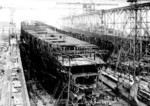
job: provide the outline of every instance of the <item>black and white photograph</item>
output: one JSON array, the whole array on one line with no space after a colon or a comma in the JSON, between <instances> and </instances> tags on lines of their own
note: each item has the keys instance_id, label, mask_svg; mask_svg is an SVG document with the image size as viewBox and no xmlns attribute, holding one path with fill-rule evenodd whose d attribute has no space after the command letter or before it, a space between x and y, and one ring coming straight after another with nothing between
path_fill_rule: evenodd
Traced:
<instances>
[{"instance_id":1,"label":"black and white photograph","mask_svg":"<svg viewBox=\"0 0 150 106\"><path fill-rule=\"evenodd\" d=\"M150 106L150 0L0 0L0 106Z\"/></svg>"}]
</instances>

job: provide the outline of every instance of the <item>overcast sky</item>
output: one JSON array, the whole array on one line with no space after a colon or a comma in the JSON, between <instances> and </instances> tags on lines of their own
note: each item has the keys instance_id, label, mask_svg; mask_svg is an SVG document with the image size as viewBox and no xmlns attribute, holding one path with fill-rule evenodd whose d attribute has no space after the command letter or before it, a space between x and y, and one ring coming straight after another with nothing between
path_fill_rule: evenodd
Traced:
<instances>
[{"instance_id":1,"label":"overcast sky","mask_svg":"<svg viewBox=\"0 0 150 106\"><path fill-rule=\"evenodd\" d=\"M65 3L74 3L78 2L83 3L91 3L89 2L97 3L114 4L118 4L118 7L129 5L130 4L125 1L127 0L0 0L0 6L5 8L0 9L0 12L1 16L0 21L8 21L9 23L12 13L13 15L13 19L17 24L18 26L20 23L20 21L25 20L39 20L44 21L50 23L55 23L56 20L60 18L65 16L70 15L73 13L75 14L84 12L83 11L82 6L72 5L56 5L56 3L64 2ZM117 6L110 6L102 5L98 7L95 8L99 9L103 9L114 8Z\"/></svg>"}]
</instances>

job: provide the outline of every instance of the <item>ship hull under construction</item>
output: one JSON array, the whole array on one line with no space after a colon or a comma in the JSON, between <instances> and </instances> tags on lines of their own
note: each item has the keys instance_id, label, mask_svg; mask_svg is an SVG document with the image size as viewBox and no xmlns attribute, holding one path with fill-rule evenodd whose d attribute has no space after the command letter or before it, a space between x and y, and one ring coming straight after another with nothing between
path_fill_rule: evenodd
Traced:
<instances>
[{"instance_id":1,"label":"ship hull under construction","mask_svg":"<svg viewBox=\"0 0 150 106\"><path fill-rule=\"evenodd\" d=\"M38 23L30 24L23 22L21 32L21 44L20 42L21 55L25 72L29 92L35 90L31 90L33 87L33 83L38 82L37 86L42 86L45 91L52 96L50 100L55 101L55 105L62 105L67 103L74 106L80 105L84 105L86 106L99 104L104 106L106 105L115 106L117 96L113 93L112 93L110 88L109 88L100 81L101 77L101 69L106 65L104 61L100 58L103 55L104 51L96 45L83 41L77 39L53 30L44 25ZM106 53L108 50L105 49ZM42 88L38 87L36 88Z\"/></svg>"}]
</instances>

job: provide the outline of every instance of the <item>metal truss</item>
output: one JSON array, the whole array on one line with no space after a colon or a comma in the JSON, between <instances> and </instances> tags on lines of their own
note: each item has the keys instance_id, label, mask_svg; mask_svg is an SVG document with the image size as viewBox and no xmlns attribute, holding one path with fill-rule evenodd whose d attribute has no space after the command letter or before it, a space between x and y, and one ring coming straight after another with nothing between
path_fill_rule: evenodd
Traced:
<instances>
[{"instance_id":1,"label":"metal truss","mask_svg":"<svg viewBox=\"0 0 150 106\"><path fill-rule=\"evenodd\" d=\"M134 3L129 6L118 8L107 10L103 10L95 12L96 13L78 15L78 16L67 17L62 19L63 25L65 25L68 27L70 27L83 30L92 32L93 33L98 33L101 35L112 36L112 39L107 39L105 40L110 40L115 45L115 49L113 54L111 55L114 56L118 56L117 61L117 66L122 63L124 62L131 61L133 62L133 68L136 69L136 62L138 67L139 66L142 58L148 56L149 48L148 49L149 44L150 32L149 26L150 28L150 19L149 21L150 13L150 1L149 3L145 3L141 4Z\"/></svg>"}]
</instances>

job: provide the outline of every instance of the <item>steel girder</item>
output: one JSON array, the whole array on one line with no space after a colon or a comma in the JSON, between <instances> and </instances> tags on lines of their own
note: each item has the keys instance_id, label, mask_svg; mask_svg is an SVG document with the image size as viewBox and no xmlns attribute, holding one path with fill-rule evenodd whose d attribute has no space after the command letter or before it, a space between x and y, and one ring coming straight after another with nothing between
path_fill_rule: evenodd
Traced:
<instances>
[{"instance_id":1,"label":"steel girder","mask_svg":"<svg viewBox=\"0 0 150 106\"><path fill-rule=\"evenodd\" d=\"M150 15L149 10L149 3L145 3L145 4L127 6L127 7L120 8L108 10L102 10L98 12L89 14L87 14L76 16L69 18L64 18L63 20L65 24L62 24L69 26L73 28L78 28L83 30L87 30L91 32L97 32L100 34L110 35L114 36L118 36L122 38L129 38L127 39L121 39L124 41L132 43L131 42L130 40L134 38L133 37L136 33L136 37L137 35L138 39L143 39L143 37L147 37L149 34L149 25L150 23L148 19L149 15ZM120 42L120 38L118 42L117 39L113 39L114 41L112 42L116 45L120 45L122 41ZM131 43L129 50L130 49L133 48ZM141 53L142 52L142 48L140 48ZM115 44L117 43L119 43L120 44ZM139 41L141 40L137 40Z\"/></svg>"},{"instance_id":2,"label":"steel girder","mask_svg":"<svg viewBox=\"0 0 150 106\"><path fill-rule=\"evenodd\" d=\"M112 58L116 60L110 60L117 62L116 65L117 67L121 64L127 61L133 61L133 64L130 66L134 68L135 71L136 68L136 63L137 63L139 67L141 59L148 56L149 48L148 49L149 44L150 32L149 26L150 28L150 19L149 21L150 13L150 1L149 3L139 4L132 4L129 6L113 9L107 10L103 10L93 13L87 14L83 14L78 16L63 18L63 25L65 25L69 27L80 29L88 31L95 33L99 33L99 35L108 35L113 36L111 40L109 39L115 46L113 57L117 56L117 58ZM127 69L130 73L130 69L127 66L126 71ZM135 76L135 72L134 71L134 73Z\"/></svg>"}]
</instances>

